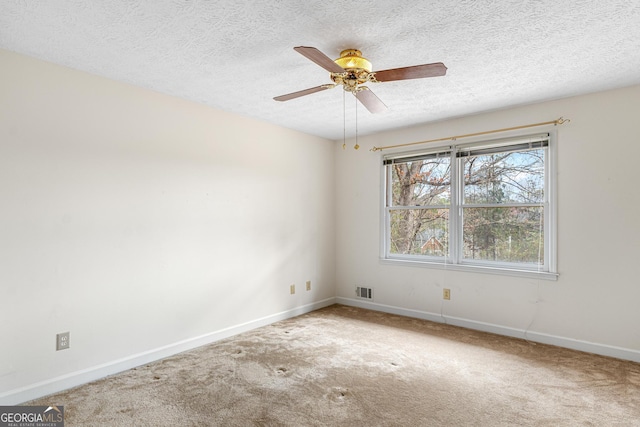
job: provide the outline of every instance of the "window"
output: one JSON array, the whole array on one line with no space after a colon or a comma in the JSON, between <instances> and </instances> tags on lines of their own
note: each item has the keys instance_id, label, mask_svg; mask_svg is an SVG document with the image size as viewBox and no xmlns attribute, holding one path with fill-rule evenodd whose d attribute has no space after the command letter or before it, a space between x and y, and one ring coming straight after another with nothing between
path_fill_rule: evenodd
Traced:
<instances>
[{"instance_id":1,"label":"window","mask_svg":"<svg viewBox=\"0 0 640 427\"><path fill-rule=\"evenodd\" d=\"M514 273L549 273L555 278L555 219L552 139L550 133L524 137L462 145L454 145L423 152L399 153L384 156L383 161L385 176L384 219L384 259L456 267L462 269L480 269L487 271Z\"/></svg>"}]
</instances>

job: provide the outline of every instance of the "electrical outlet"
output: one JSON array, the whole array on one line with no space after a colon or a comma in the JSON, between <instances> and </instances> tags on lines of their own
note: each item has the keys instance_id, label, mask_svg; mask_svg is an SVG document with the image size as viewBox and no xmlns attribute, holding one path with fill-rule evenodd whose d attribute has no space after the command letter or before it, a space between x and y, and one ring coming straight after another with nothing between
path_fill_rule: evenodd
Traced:
<instances>
[{"instance_id":1,"label":"electrical outlet","mask_svg":"<svg viewBox=\"0 0 640 427\"><path fill-rule=\"evenodd\" d=\"M70 333L68 332L63 332L65 333L60 333L56 335L56 351L67 349L70 347Z\"/></svg>"},{"instance_id":2,"label":"electrical outlet","mask_svg":"<svg viewBox=\"0 0 640 427\"><path fill-rule=\"evenodd\" d=\"M450 289L446 288L444 288L443 291L443 299L448 300L452 299L451 298L451 294Z\"/></svg>"},{"instance_id":3,"label":"electrical outlet","mask_svg":"<svg viewBox=\"0 0 640 427\"><path fill-rule=\"evenodd\" d=\"M290 294L293 294L291 295L295 294L295 284L292 284L290 287Z\"/></svg>"},{"instance_id":4,"label":"electrical outlet","mask_svg":"<svg viewBox=\"0 0 640 427\"><path fill-rule=\"evenodd\" d=\"M309 291L311 290L311 281L307 281L306 284L306 290Z\"/></svg>"}]
</instances>

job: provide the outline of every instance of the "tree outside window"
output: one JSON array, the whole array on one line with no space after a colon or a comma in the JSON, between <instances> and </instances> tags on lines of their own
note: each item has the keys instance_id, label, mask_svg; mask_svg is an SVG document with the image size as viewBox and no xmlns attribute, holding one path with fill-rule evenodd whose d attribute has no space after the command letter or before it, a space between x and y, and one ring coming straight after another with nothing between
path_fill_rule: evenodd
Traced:
<instances>
[{"instance_id":1,"label":"tree outside window","mask_svg":"<svg viewBox=\"0 0 640 427\"><path fill-rule=\"evenodd\" d=\"M545 267L549 226L547 189L549 185L548 169L549 139L548 134L532 142L515 141L459 147L454 146L445 151L385 158L386 186L385 219L386 223L385 242L386 258L467 264L479 263L538 270Z\"/></svg>"}]
</instances>

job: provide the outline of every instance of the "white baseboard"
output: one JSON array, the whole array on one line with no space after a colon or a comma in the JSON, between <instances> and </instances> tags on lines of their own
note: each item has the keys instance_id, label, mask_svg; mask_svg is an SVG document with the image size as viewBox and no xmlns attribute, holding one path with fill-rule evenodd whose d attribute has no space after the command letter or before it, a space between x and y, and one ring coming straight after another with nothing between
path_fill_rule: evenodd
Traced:
<instances>
[{"instance_id":1,"label":"white baseboard","mask_svg":"<svg viewBox=\"0 0 640 427\"><path fill-rule=\"evenodd\" d=\"M260 327L310 312L336 303L336 298L330 298L257 319L238 325L182 341L90 368L78 371L6 392L0 395L0 406L15 405L55 393L146 364L205 345Z\"/></svg>"},{"instance_id":2,"label":"white baseboard","mask_svg":"<svg viewBox=\"0 0 640 427\"><path fill-rule=\"evenodd\" d=\"M336 303L351 306L432 321L506 336L524 339L529 341L552 345L625 360L640 362L640 351L557 336L481 322L445 315L381 304L358 299L340 297L336 297Z\"/></svg>"}]
</instances>

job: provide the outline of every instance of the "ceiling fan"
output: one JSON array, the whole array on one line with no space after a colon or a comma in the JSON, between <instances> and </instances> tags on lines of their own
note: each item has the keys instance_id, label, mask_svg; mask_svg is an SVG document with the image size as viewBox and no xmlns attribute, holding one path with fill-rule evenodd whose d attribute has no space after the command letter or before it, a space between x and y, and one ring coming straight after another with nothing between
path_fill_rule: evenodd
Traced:
<instances>
[{"instance_id":1,"label":"ceiling fan","mask_svg":"<svg viewBox=\"0 0 640 427\"><path fill-rule=\"evenodd\" d=\"M442 76L446 74L447 68L442 62L377 71L373 72L371 62L364 58L358 49L347 49L342 51L339 58L334 61L314 47L299 46L293 49L330 72L330 78L334 82L272 98L277 101L286 101L332 88L341 85L345 91L353 93L358 100L372 113L382 113L388 108L368 87L363 85L368 82L375 83Z\"/></svg>"}]
</instances>

